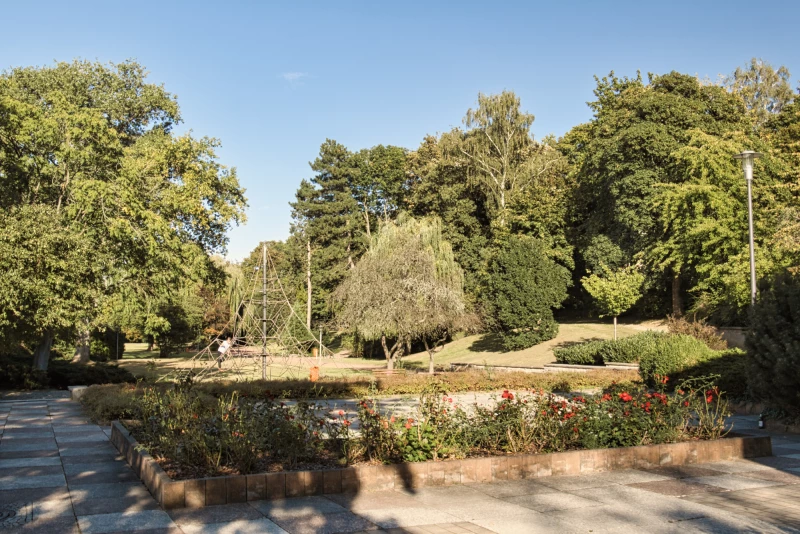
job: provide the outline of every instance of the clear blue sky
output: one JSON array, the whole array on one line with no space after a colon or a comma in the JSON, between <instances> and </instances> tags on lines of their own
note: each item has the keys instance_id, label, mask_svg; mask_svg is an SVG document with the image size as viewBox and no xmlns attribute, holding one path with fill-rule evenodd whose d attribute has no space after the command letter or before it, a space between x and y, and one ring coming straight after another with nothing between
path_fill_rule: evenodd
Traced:
<instances>
[{"instance_id":1,"label":"clear blue sky","mask_svg":"<svg viewBox=\"0 0 800 534\"><path fill-rule=\"evenodd\" d=\"M475 103L478 91L490 93L510 88L521 97L524 108L536 116L533 131L538 138L550 133L560 135L592 116L584 103L592 99L593 77L613 70L619 75L676 70L713 78L729 73L755 55L800 75L800 49L796 42L800 8L798 0L762 3L732 1L608 2L473 2L451 0L446 2L163 2L4 2L0 9L0 67L39 65L78 57L106 62L135 58L150 70L150 81L163 84L178 97L185 123L194 133L222 139L221 162L236 167L249 200L248 223L230 232L229 258L241 259L262 239L284 239L289 231L290 202L301 179L313 175L308 166L325 138L333 138L354 150L383 143L416 148L424 135L445 131L460 124L465 111Z\"/></svg>"}]
</instances>

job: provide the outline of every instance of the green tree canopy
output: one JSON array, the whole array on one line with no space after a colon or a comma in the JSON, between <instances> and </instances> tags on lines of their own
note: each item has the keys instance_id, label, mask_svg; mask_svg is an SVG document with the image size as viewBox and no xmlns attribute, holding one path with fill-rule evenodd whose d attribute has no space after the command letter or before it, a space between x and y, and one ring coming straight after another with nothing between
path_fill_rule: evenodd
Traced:
<instances>
[{"instance_id":1,"label":"green tree canopy","mask_svg":"<svg viewBox=\"0 0 800 534\"><path fill-rule=\"evenodd\" d=\"M332 295L337 323L342 327L356 332L366 340L381 340L388 368L392 369L407 340L422 340L429 349L431 369L433 364L433 349L448 332L460 325L467 315L463 295L463 273L455 261L450 245L443 239L441 222L437 219L415 219L409 216L401 216L397 222L385 222L374 236L369 249ZM391 348L387 342L396 340Z\"/></svg>"},{"instance_id":2,"label":"green tree canopy","mask_svg":"<svg viewBox=\"0 0 800 534\"><path fill-rule=\"evenodd\" d=\"M24 307L3 308L2 315L40 339L39 366L44 368L56 325L39 319L43 313L60 315L62 323L75 325L95 321L104 298L124 291L144 297L170 291L184 278L211 279L220 274L209 258L210 253L225 249L227 227L244 219L245 197L234 172L219 164L214 151L220 142L209 138L196 139L189 135L175 136L170 130L181 120L176 99L160 86L146 83L145 69L133 61L112 65L78 61L39 68L15 68L0 75L0 184L4 191L0 207L15 219L35 210L42 232L33 232L15 246L32 251L27 262L15 261L13 255L1 254L0 266L12 279L35 275L54 291L43 291L36 300L17 293L23 289L10 283L1 288L9 300L28 301ZM57 248L37 240L48 224L69 242L82 242L86 260L68 254L55 263ZM74 280L81 293L57 291L57 280L86 272L85 261L92 261L93 276Z\"/></svg>"},{"instance_id":3,"label":"green tree canopy","mask_svg":"<svg viewBox=\"0 0 800 534\"><path fill-rule=\"evenodd\" d=\"M500 332L506 350L520 350L553 338L558 334L558 325L553 316L553 309L559 308L567 296L567 289L571 281L570 271L549 257L546 243L526 236L509 236L500 245L490 260L488 272L488 293L486 301L494 327Z\"/></svg>"},{"instance_id":4,"label":"green tree canopy","mask_svg":"<svg viewBox=\"0 0 800 534\"><path fill-rule=\"evenodd\" d=\"M647 84L639 75L635 78L618 78L613 75L597 79L596 100L589 104L595 114L592 122L576 127L558 145L574 166L574 178L578 184L572 209L576 229L575 239L581 248L588 247L599 234L605 236L623 252L622 264L634 262L638 253L652 246L658 235L658 220L654 208L655 184L680 183L686 180L686 175L676 171L678 151L689 144L695 132L716 136L749 129L742 99L719 86L703 84L697 78L675 72L662 75L650 75ZM667 280L672 280L673 308L681 308L682 272L650 272L648 286L661 290ZM608 264L621 262L600 258L594 258Z\"/></svg>"},{"instance_id":5,"label":"green tree canopy","mask_svg":"<svg viewBox=\"0 0 800 534\"><path fill-rule=\"evenodd\" d=\"M600 311L600 317L612 316L614 320L614 339L617 339L617 317L627 311L641 298L641 290L644 280L644 276L638 269L629 267L621 269L603 269L601 273L594 273L582 278L581 282L586 291L594 298L596 304Z\"/></svg>"}]
</instances>

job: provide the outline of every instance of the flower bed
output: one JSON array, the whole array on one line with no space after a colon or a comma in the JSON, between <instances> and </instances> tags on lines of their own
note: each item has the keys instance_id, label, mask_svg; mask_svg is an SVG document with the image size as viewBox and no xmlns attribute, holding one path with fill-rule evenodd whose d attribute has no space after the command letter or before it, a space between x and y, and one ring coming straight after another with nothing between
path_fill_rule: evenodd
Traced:
<instances>
[{"instance_id":1,"label":"flower bed","mask_svg":"<svg viewBox=\"0 0 800 534\"><path fill-rule=\"evenodd\" d=\"M649 469L661 466L677 466L697 463L771 456L771 441L769 437L743 437L608 449L571 451L545 454L509 455L459 460L436 461L383 465L363 465L333 469L264 473L183 480L172 480L119 422L115 421L112 426L111 440L164 509L197 507L271 499L372 490L408 489L524 479L563 475L575 475L631 468Z\"/></svg>"},{"instance_id":2,"label":"flower bed","mask_svg":"<svg viewBox=\"0 0 800 534\"><path fill-rule=\"evenodd\" d=\"M276 399L247 397L234 393L216 399L191 388L167 390L145 388L140 396L132 398L130 430L141 446L150 452L173 478L316 469L366 464L379 465L512 454L535 454L583 449L597 449L715 439L724 435L724 418L727 413L727 402L707 380L696 379L680 384L674 394L616 385L595 396L562 396L542 391L503 392L493 405L461 405L446 393L433 387L422 395L417 410L411 417L385 412L374 398L361 399L355 417L342 411L332 417L322 414L313 403L299 402L291 406ZM660 385L665 386L669 379L663 378Z\"/></svg>"}]
</instances>

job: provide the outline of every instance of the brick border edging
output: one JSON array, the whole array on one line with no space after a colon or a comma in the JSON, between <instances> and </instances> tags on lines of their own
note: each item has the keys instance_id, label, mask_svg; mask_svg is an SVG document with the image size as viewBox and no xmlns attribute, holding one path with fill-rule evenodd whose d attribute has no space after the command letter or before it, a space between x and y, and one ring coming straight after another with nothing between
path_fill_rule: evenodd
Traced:
<instances>
[{"instance_id":1,"label":"brick border edging","mask_svg":"<svg viewBox=\"0 0 800 534\"><path fill-rule=\"evenodd\" d=\"M356 492L360 490L382 490L456 485L563 475L574 475L632 468L649 468L768 456L772 455L771 439L767 436L726 438L710 441L695 441L621 448L581 450L542 454L532 454L384 465L368 465L326 470L280 472L172 481L148 453L136 450L139 445L119 421L113 421L111 440L154 497L164 509L195 507L302 496Z\"/></svg>"}]
</instances>

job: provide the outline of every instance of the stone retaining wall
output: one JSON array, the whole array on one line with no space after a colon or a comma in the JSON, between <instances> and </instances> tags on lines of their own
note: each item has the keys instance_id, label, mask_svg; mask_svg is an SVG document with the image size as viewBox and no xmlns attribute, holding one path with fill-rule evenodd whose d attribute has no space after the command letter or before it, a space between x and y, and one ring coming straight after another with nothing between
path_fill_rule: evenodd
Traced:
<instances>
[{"instance_id":1,"label":"stone retaining wall","mask_svg":"<svg viewBox=\"0 0 800 534\"><path fill-rule=\"evenodd\" d=\"M575 475L633 468L649 468L768 456L772 454L770 437L738 437L716 440L610 449L583 450L544 454L498 456L472 459L381 465L367 465L328 470L283 472L172 481L149 454L138 449L138 444L123 425L116 421L112 425L111 440L164 509L195 507L302 496L358 492L362 490L382 490L457 485L564 475Z\"/></svg>"}]
</instances>

